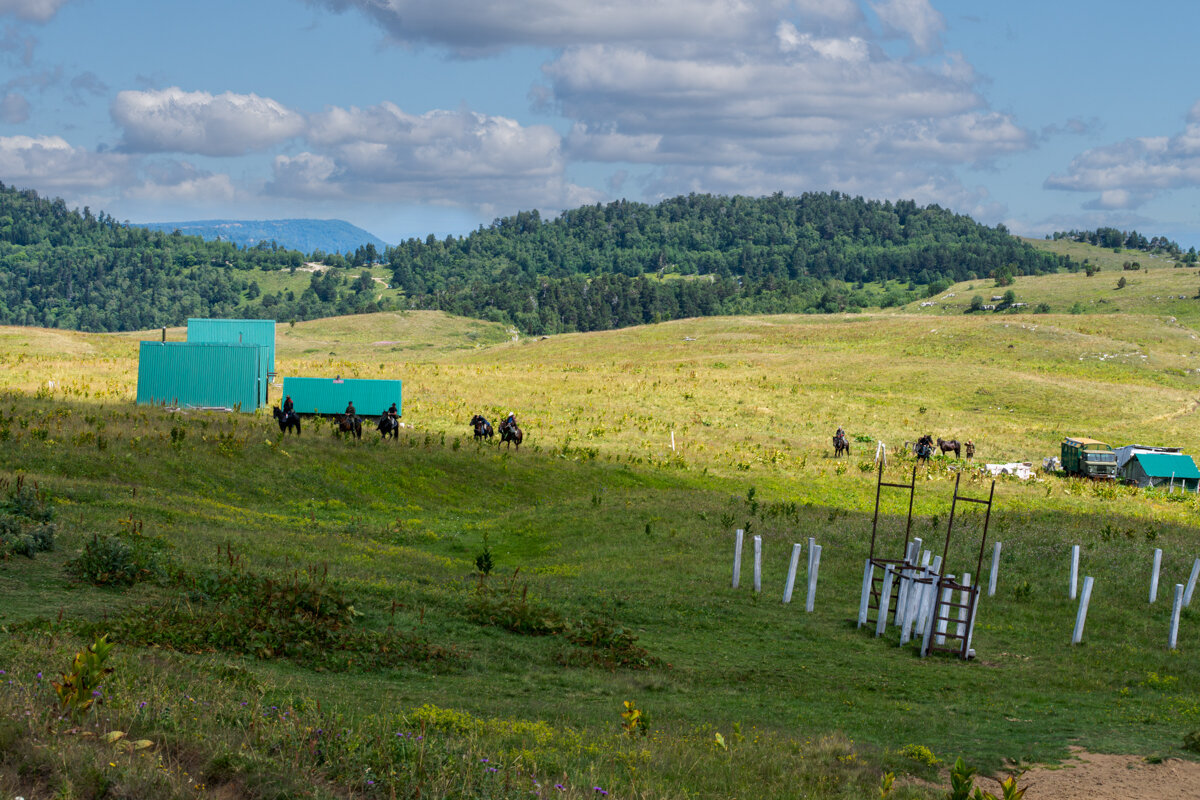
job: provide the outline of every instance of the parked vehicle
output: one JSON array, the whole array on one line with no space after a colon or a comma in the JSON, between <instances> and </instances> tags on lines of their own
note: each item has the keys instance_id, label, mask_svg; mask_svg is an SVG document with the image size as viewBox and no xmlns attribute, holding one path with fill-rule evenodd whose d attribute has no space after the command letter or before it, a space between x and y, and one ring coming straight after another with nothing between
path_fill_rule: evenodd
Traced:
<instances>
[{"instance_id":1,"label":"parked vehicle","mask_svg":"<svg viewBox=\"0 0 1200 800\"><path fill-rule=\"evenodd\" d=\"M1066 474L1090 478L1096 480L1114 480L1116 475L1117 455L1108 444L1094 439L1075 437L1064 438L1061 449L1062 468Z\"/></svg>"}]
</instances>

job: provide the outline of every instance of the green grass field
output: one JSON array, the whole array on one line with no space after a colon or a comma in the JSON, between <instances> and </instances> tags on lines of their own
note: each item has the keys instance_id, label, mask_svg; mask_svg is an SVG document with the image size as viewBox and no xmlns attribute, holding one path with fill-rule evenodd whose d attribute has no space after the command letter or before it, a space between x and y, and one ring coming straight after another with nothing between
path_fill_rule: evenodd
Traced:
<instances>
[{"instance_id":1,"label":"green grass field","mask_svg":"<svg viewBox=\"0 0 1200 800\"><path fill-rule=\"evenodd\" d=\"M1171 595L1200 553L1196 499L1056 478L998 481L989 539L1004 542L998 592L979 607L975 662L920 657L892 631L879 640L853 626L875 502L874 441L889 446L888 480L907 480L913 467L899 446L923 433L974 440L979 461L1041 461L1066 434L1198 450L1196 340L1184 310L1157 313L1150 280L1195 281L1189 270L1161 268L1131 279L1121 298L1141 298L1113 313L965 314L930 308L862 315L698 319L612 332L516 340L501 326L421 311L279 325L279 373L404 379L406 428L398 442L343 441L307 419L302 437L282 439L270 415L177 414L134 406L137 337L0 328L0 508L15 508L17 475L36 482L55 512L57 548L0 562L0 726L0 793L68 797L599 797L875 797L884 771L900 776L890 797L944 797L945 766L960 755L990 774L1063 758L1069 749L1189 757L1183 737L1200 728L1200 634L1195 607L1183 612L1177 652L1166 649ZM964 464L940 460L919 469L912 532L941 553L957 470L965 495L986 497L991 482ZM101 630L118 642L96 707L77 719L61 711L48 682ZM97 587L67 571L96 535L157 556L157 566L130 587ZM803 567L793 604L780 603L790 547L812 536L823 546L816 611L804 613ZM514 410L527 434L519 453L471 441L467 420L477 411L495 420ZM1117 276L1018 278L1017 295L1062 304ZM1096 582L1083 645L1069 645L1077 604L1066 597L1070 545ZM753 594L748 542L740 590L729 588L734 527L764 539L763 594ZM948 571L974 573L982 517L959 507ZM884 493L880 548L900 555L906 499ZM829 438L839 424L857 436L850 459L834 461ZM1153 549L1164 550L1159 600L1147 603ZM646 725L623 715L626 700L645 713ZM345 597L355 611L317 615ZM486 579L477 566L485 550L495 565Z\"/></svg>"}]
</instances>

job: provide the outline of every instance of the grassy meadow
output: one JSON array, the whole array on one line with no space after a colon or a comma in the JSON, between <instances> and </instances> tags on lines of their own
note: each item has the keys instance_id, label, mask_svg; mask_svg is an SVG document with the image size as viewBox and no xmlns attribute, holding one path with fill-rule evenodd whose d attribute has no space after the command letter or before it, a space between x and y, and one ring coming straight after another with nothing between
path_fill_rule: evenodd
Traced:
<instances>
[{"instance_id":1,"label":"grassy meadow","mask_svg":"<svg viewBox=\"0 0 1200 800\"><path fill-rule=\"evenodd\" d=\"M1173 585L1184 582L1200 549L1196 498L1049 477L998 480L988 539L1004 542L997 593L980 606L972 662L920 657L892 631L879 640L854 626L875 501L874 442L888 445L887 480L906 481L915 467L900 446L924 433L976 442L978 461L1041 461L1066 434L1200 450L1193 300L1160 304L1154 297L1195 293L1195 273L1166 267L1133 274L1113 312L1073 314L1057 305L1087 301L1117 280L1107 267L1100 273L1017 279L1019 299L1052 304L1053 314L969 314L931 307L857 315L696 319L619 331L515 340L503 326L421 311L279 325L279 374L404 379L406 428L398 441L340 441L325 423L306 420L301 438L282 438L270 415L177 414L133 405L138 336L0 328L0 509L52 508L56 548L0 562L0 797L429 797L850 798L876 796L883 773L898 775L890 797L944 797L947 765L959 755L991 775L1066 757L1069 748L1186 758L1185 736L1200 729L1200 628L1195 608L1184 610L1177 652L1166 649ZM941 553L956 475L966 496L986 497L992 483L964 463L941 458L918 469L912 533ZM63 712L49 683L101 632L117 643L90 711ZM792 604L780 602L791 544L811 537L823 546L815 612L805 614L803 569ZM1083 645L1069 645L1077 604L1066 597L1070 545L1096 582ZM467 420L476 412L497 421L512 410L527 433L519 453L471 441ZM947 571L975 572L982 515L960 505ZM729 588L734 527L763 537L763 594L752 592L749 539L740 590ZM884 491L879 537L884 556L902 552L907 497ZM830 437L839 424L853 437L850 459L833 460ZM1164 550L1158 602L1147 603L1153 549ZM1001 293L982 283L950 289L965 309L973 293ZM139 567L128 585L94 585L128 564Z\"/></svg>"}]
</instances>

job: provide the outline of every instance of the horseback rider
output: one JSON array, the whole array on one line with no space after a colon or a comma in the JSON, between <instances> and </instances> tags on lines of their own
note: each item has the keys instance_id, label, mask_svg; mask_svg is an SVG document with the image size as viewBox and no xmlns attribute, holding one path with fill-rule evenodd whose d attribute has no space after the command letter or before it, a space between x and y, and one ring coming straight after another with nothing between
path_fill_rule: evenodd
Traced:
<instances>
[{"instance_id":1,"label":"horseback rider","mask_svg":"<svg viewBox=\"0 0 1200 800\"><path fill-rule=\"evenodd\" d=\"M354 406L352 401L349 401L345 412L345 416L349 418L353 418L357 416Z\"/></svg>"},{"instance_id":2,"label":"horseback rider","mask_svg":"<svg viewBox=\"0 0 1200 800\"><path fill-rule=\"evenodd\" d=\"M517 429L517 425L514 414L510 412L506 419L501 423L498 430L502 435L506 433Z\"/></svg>"},{"instance_id":3,"label":"horseback rider","mask_svg":"<svg viewBox=\"0 0 1200 800\"><path fill-rule=\"evenodd\" d=\"M285 415L289 415L293 413L294 405L291 397L288 395L285 399L283 406L283 411Z\"/></svg>"},{"instance_id":4,"label":"horseback rider","mask_svg":"<svg viewBox=\"0 0 1200 800\"><path fill-rule=\"evenodd\" d=\"M397 406L394 401L389 408L386 413L389 416L395 421L398 416L398 410Z\"/></svg>"},{"instance_id":5,"label":"horseback rider","mask_svg":"<svg viewBox=\"0 0 1200 800\"><path fill-rule=\"evenodd\" d=\"M839 426L836 431L835 438L838 439L844 440L846 436L845 432L843 427Z\"/></svg>"}]
</instances>

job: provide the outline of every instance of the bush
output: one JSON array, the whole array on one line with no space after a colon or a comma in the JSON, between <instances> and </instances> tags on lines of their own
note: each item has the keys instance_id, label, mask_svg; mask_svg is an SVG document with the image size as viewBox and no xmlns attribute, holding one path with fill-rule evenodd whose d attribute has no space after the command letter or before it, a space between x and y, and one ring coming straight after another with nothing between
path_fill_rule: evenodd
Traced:
<instances>
[{"instance_id":1,"label":"bush","mask_svg":"<svg viewBox=\"0 0 1200 800\"><path fill-rule=\"evenodd\" d=\"M100 586L126 586L140 581L159 579L165 575L165 559L163 552L168 544L160 537L148 537L143 535L141 522L131 519L121 521L121 526L116 535L106 535L94 534L77 556L66 563L68 573L78 579Z\"/></svg>"},{"instance_id":2,"label":"bush","mask_svg":"<svg viewBox=\"0 0 1200 800\"><path fill-rule=\"evenodd\" d=\"M0 559L6 559L14 554L32 557L38 552L54 550L56 527L51 521L53 517L53 507L47 504L36 484L25 483L24 476L19 476L11 487L8 480L0 481L0 488L8 488L7 495L0 503Z\"/></svg>"}]
</instances>

